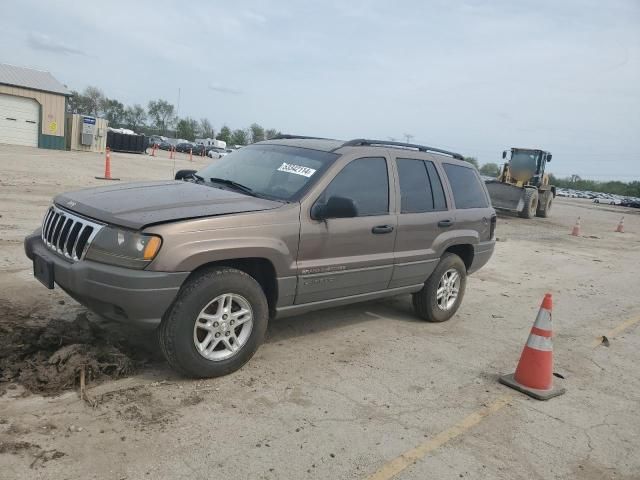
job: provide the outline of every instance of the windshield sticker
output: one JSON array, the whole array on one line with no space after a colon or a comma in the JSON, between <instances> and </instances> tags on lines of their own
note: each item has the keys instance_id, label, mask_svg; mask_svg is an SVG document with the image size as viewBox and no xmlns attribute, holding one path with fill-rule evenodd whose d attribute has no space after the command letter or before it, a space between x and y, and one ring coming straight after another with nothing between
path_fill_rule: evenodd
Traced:
<instances>
[{"instance_id":1,"label":"windshield sticker","mask_svg":"<svg viewBox=\"0 0 640 480\"><path fill-rule=\"evenodd\" d=\"M311 168L297 165L293 164L283 163L277 170L278 171L300 175L306 177L310 177L317 171Z\"/></svg>"}]
</instances>

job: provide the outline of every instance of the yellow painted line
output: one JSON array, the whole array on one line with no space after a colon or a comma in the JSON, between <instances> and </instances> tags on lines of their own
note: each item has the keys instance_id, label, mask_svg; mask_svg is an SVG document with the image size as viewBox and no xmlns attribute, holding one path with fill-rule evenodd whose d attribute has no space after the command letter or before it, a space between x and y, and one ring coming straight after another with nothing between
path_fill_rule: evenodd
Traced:
<instances>
[{"instance_id":1,"label":"yellow painted line","mask_svg":"<svg viewBox=\"0 0 640 480\"><path fill-rule=\"evenodd\" d=\"M640 315L629 319L623 322L605 334L606 338L612 338L619 334L630 327L640 322ZM592 347L596 347L602 343L602 335L593 341L591 345Z\"/></svg>"},{"instance_id":2,"label":"yellow painted line","mask_svg":"<svg viewBox=\"0 0 640 480\"><path fill-rule=\"evenodd\" d=\"M455 425L417 446L403 453L386 463L377 471L365 479L368 480L387 480L391 479L407 468L423 458L431 452L459 436L478 424L485 418L506 406L513 397L509 394L500 397L489 405L471 414ZM634 325L640 322L640 316L636 316L623 322L606 333L607 338L612 338ZM382 319L388 319L372 312L364 312L368 315ZM591 345L594 347L599 345L602 341L602 337L598 337Z\"/></svg>"},{"instance_id":3,"label":"yellow painted line","mask_svg":"<svg viewBox=\"0 0 640 480\"><path fill-rule=\"evenodd\" d=\"M394 459L386 463L377 471L368 477L367 480L387 480L392 478L430 453L444 444L459 436L482 421L486 417L496 412L506 406L512 398L511 393L500 397L489 405L471 414L452 427L438 434L434 437L426 441L414 448L403 453Z\"/></svg>"}]
</instances>

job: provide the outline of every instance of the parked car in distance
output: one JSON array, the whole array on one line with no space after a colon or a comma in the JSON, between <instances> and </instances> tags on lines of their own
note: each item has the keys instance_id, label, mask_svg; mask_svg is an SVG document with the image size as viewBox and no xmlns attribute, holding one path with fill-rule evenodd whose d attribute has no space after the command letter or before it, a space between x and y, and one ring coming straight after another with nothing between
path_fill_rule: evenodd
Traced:
<instances>
[{"instance_id":1,"label":"parked car in distance","mask_svg":"<svg viewBox=\"0 0 640 480\"><path fill-rule=\"evenodd\" d=\"M227 149L225 149L217 147L208 147L207 152L207 156L213 159L218 159L230 153Z\"/></svg>"},{"instance_id":2,"label":"parked car in distance","mask_svg":"<svg viewBox=\"0 0 640 480\"><path fill-rule=\"evenodd\" d=\"M148 137L148 144L149 148L153 147L154 145L158 146L165 141L161 136L153 135L152 135Z\"/></svg>"},{"instance_id":3,"label":"parked car in distance","mask_svg":"<svg viewBox=\"0 0 640 480\"><path fill-rule=\"evenodd\" d=\"M200 156L206 153L206 147L202 144L192 144L192 154Z\"/></svg>"},{"instance_id":4,"label":"parked car in distance","mask_svg":"<svg viewBox=\"0 0 640 480\"><path fill-rule=\"evenodd\" d=\"M632 199L625 199L621 201L620 205L626 207L636 208L640 208L640 199L636 198Z\"/></svg>"},{"instance_id":5,"label":"parked car in distance","mask_svg":"<svg viewBox=\"0 0 640 480\"><path fill-rule=\"evenodd\" d=\"M187 142L180 142L182 143L178 143L175 145L175 149L177 152L188 153L193 147L194 149L194 144Z\"/></svg>"},{"instance_id":6,"label":"parked car in distance","mask_svg":"<svg viewBox=\"0 0 640 480\"><path fill-rule=\"evenodd\" d=\"M59 194L46 212L41 227L25 239L25 252L33 262L35 278L51 289L57 284L74 299L106 318L156 327L160 346L170 366L185 375L202 378L228 374L248 362L263 341L269 319L402 294L411 294L416 316L432 323L450 320L462 303L469 275L485 265L494 251L496 215L478 171L457 153L419 145L364 139L345 141L287 136L247 146L198 170L179 170L175 180L131 183Z\"/></svg>"},{"instance_id":7,"label":"parked car in distance","mask_svg":"<svg viewBox=\"0 0 640 480\"><path fill-rule=\"evenodd\" d=\"M165 141L158 143L158 148L162 150L167 150L165 151L171 150L173 146L171 143Z\"/></svg>"},{"instance_id":8,"label":"parked car in distance","mask_svg":"<svg viewBox=\"0 0 640 480\"><path fill-rule=\"evenodd\" d=\"M605 197L596 197L593 201L594 203L601 204L615 205L619 205L621 204L621 200L613 198Z\"/></svg>"}]
</instances>

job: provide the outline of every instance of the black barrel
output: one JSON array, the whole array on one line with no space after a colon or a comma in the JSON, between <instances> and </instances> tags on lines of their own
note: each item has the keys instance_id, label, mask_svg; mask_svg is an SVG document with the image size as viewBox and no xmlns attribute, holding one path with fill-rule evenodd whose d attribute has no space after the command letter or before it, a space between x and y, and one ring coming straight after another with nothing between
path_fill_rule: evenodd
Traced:
<instances>
[{"instance_id":1,"label":"black barrel","mask_svg":"<svg viewBox=\"0 0 640 480\"><path fill-rule=\"evenodd\" d=\"M132 134L125 134L117 132L108 131L107 136L107 147L109 147L111 151L134 153L144 153L148 145L148 140L144 135Z\"/></svg>"}]
</instances>

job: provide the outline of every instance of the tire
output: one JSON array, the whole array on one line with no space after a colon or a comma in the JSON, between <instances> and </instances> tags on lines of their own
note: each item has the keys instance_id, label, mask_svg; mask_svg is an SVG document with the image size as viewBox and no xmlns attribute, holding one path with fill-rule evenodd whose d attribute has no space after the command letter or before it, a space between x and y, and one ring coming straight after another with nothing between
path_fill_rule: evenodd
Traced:
<instances>
[{"instance_id":1,"label":"tire","mask_svg":"<svg viewBox=\"0 0 640 480\"><path fill-rule=\"evenodd\" d=\"M424 320L431 322L443 322L449 319L455 314L461 303L464 296L466 285L466 266L460 257L452 253L446 253L441 259L438 265L419 292L415 293L412 298L414 310L417 315ZM444 309L438 304L437 292L444 275L452 270L456 271L459 277L458 291L455 300L448 308Z\"/></svg>"},{"instance_id":2,"label":"tire","mask_svg":"<svg viewBox=\"0 0 640 480\"><path fill-rule=\"evenodd\" d=\"M553 200L553 194L548 191L543 194L542 200L539 204L538 209L536 212L536 216L543 218L549 217Z\"/></svg>"},{"instance_id":3,"label":"tire","mask_svg":"<svg viewBox=\"0 0 640 480\"><path fill-rule=\"evenodd\" d=\"M538 205L538 190L531 188L526 188L524 194L524 207L522 211L517 214L521 217L529 219L534 217L536 213Z\"/></svg>"},{"instance_id":4,"label":"tire","mask_svg":"<svg viewBox=\"0 0 640 480\"><path fill-rule=\"evenodd\" d=\"M176 300L163 319L158 329L158 339L162 351L169 365L183 375L194 378L209 378L229 374L241 368L254 354L263 341L268 323L268 304L262 288L254 278L239 270L222 267L217 267L204 270L186 282L180 291ZM196 340L203 343L210 337L211 352L207 347L201 354L196 345ZM221 301L213 302L217 299L222 299L229 304L229 310L218 309ZM242 325L234 327L230 317ZM205 326L203 315L209 316ZM224 315L225 321L222 320L224 311L230 312ZM214 322L214 317L221 321L209 324Z\"/></svg>"}]
</instances>

